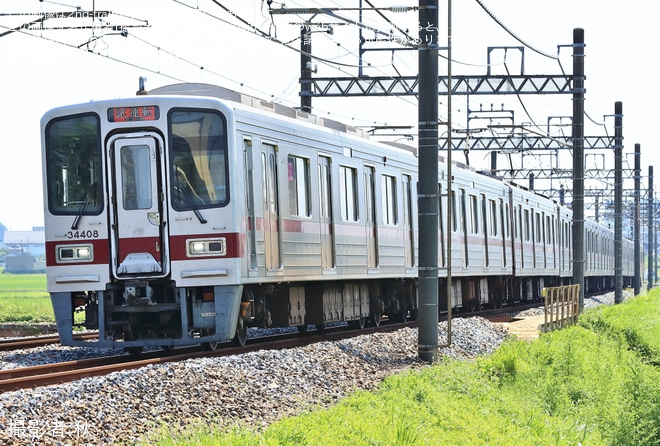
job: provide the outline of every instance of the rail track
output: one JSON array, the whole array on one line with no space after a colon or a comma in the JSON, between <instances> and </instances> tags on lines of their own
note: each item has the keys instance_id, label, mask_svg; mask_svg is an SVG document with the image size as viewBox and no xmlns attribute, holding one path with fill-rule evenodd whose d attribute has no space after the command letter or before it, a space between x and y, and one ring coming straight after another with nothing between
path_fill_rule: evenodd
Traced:
<instances>
[{"instance_id":1,"label":"rail track","mask_svg":"<svg viewBox=\"0 0 660 446\"><path fill-rule=\"evenodd\" d=\"M218 345L215 351L207 351L198 346L180 348L169 350L154 350L135 355L126 354L56 363L14 369L0 370L0 392L12 391L21 389L60 384L88 377L105 375L116 371L139 368L144 366L204 357L217 357L234 355L262 349L280 349L298 347L317 342L338 340L360 335L397 330L404 327L416 327L417 321L383 323L379 326L370 326L360 329L355 329L343 326L301 333L296 332L260 337L249 338L245 346L238 347L229 342ZM455 313L453 317L463 317L480 316L496 322L505 322L511 320L512 313L539 306L538 302L519 306L470 312ZM40 343L57 343L58 336L41 336L33 339L4 340L0 345L1 349L19 348L28 348ZM446 320L447 316L440 316L439 320ZM94 337L94 333L84 335Z\"/></svg>"},{"instance_id":2,"label":"rail track","mask_svg":"<svg viewBox=\"0 0 660 446\"><path fill-rule=\"evenodd\" d=\"M328 328L320 331L316 330L304 333L293 333L264 337L249 338L245 346L237 347L230 343L220 344L215 351L207 351L199 347L187 347L170 350L156 350L134 355L127 354L79 360L12 369L0 370L0 392L4 392L43 386L60 384L88 377L105 375L116 371L139 368L144 366L204 357L221 357L265 349L280 349L298 347L321 341L329 341L348 338L363 334L391 331L408 326L416 326L416 320L412 322L383 324L378 327L367 327L363 329L350 329L346 327Z\"/></svg>"},{"instance_id":3,"label":"rail track","mask_svg":"<svg viewBox=\"0 0 660 446\"><path fill-rule=\"evenodd\" d=\"M6 351L23 349L28 348L43 347L41 346L60 343L59 335L44 335L42 336L30 336L18 338L14 338L0 339L0 351ZM87 339L92 339L98 337L98 333L86 333L74 336L74 338L86 340Z\"/></svg>"}]
</instances>

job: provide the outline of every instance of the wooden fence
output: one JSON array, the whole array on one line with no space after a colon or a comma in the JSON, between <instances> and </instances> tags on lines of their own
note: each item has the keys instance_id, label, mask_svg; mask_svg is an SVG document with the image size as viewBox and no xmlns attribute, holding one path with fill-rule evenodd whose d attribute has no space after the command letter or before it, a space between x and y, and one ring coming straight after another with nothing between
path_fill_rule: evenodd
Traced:
<instances>
[{"instance_id":1,"label":"wooden fence","mask_svg":"<svg viewBox=\"0 0 660 446\"><path fill-rule=\"evenodd\" d=\"M580 285L576 284L563 286L543 288L543 295L545 302L545 322L541 328L541 332L548 332L553 330L560 329L566 326L576 324L579 312L579 305Z\"/></svg>"}]
</instances>

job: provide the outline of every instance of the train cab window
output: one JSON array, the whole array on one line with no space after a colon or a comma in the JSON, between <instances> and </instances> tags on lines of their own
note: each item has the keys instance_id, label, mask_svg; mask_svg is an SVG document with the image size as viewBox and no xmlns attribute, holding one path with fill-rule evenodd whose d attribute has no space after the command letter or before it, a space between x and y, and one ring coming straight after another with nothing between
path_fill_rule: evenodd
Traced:
<instances>
[{"instance_id":1,"label":"train cab window","mask_svg":"<svg viewBox=\"0 0 660 446\"><path fill-rule=\"evenodd\" d=\"M351 222L355 222L359 220L358 204L357 169L352 167L340 166L339 170L340 176L340 194L341 216L343 221Z\"/></svg>"},{"instance_id":2,"label":"train cab window","mask_svg":"<svg viewBox=\"0 0 660 446\"><path fill-rule=\"evenodd\" d=\"M55 215L99 215L103 208L103 198L101 193L102 177L100 125L98 116L94 114L88 114L59 118L48 123L45 130L45 140L46 148L45 159L47 167L48 205L49 211Z\"/></svg>"},{"instance_id":3,"label":"train cab window","mask_svg":"<svg viewBox=\"0 0 660 446\"><path fill-rule=\"evenodd\" d=\"M169 113L169 152L171 179L172 208L179 211L224 206L229 202L229 169L227 157L227 147L226 124L224 117L215 111L192 109L175 109Z\"/></svg>"},{"instance_id":4,"label":"train cab window","mask_svg":"<svg viewBox=\"0 0 660 446\"><path fill-rule=\"evenodd\" d=\"M382 204L384 224L389 225L397 225L398 221L397 206L397 186L395 177L387 175L382 175Z\"/></svg>"},{"instance_id":5,"label":"train cab window","mask_svg":"<svg viewBox=\"0 0 660 446\"><path fill-rule=\"evenodd\" d=\"M310 173L310 163L308 159L295 156L288 156L287 162L288 172L289 211L291 216L306 217L311 217L311 211Z\"/></svg>"}]
</instances>

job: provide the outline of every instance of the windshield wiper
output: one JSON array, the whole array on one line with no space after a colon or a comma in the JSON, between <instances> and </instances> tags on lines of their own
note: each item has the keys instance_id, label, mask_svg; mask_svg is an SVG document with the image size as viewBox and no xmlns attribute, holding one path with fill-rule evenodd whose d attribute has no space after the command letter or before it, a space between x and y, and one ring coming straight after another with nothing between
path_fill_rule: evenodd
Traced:
<instances>
[{"instance_id":1,"label":"windshield wiper","mask_svg":"<svg viewBox=\"0 0 660 446\"><path fill-rule=\"evenodd\" d=\"M187 188L187 184L184 180L184 182L178 182L176 186L178 190L182 192L186 202L192 209L195 215L198 219L200 223L205 224L207 223L207 220L203 217L194 201L188 192Z\"/></svg>"},{"instance_id":2,"label":"windshield wiper","mask_svg":"<svg viewBox=\"0 0 660 446\"><path fill-rule=\"evenodd\" d=\"M91 200L92 196L92 192L94 192L96 188L97 184L93 182L87 190L85 194L84 200L80 207L71 227L72 230L77 230L79 225L80 220L82 216L86 210Z\"/></svg>"}]
</instances>

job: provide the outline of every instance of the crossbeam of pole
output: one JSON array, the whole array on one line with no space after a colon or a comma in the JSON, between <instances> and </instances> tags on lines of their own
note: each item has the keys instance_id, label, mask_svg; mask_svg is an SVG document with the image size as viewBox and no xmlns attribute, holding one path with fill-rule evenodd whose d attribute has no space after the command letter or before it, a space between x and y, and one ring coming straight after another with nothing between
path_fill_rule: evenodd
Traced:
<instances>
[{"instance_id":1,"label":"crossbeam of pole","mask_svg":"<svg viewBox=\"0 0 660 446\"><path fill-rule=\"evenodd\" d=\"M456 75L451 78L451 95L492 95L497 94L510 95L569 94L573 93L573 80L571 75L494 75L482 76ZM325 77L316 77L311 80L311 91L303 93L313 97L364 96L406 96L419 94L419 78L415 76L398 76L394 77L351 77L347 78ZM447 76L438 76L438 95L447 95L449 91L449 81Z\"/></svg>"},{"instance_id":2,"label":"crossbeam of pole","mask_svg":"<svg viewBox=\"0 0 660 446\"><path fill-rule=\"evenodd\" d=\"M452 136L452 150L486 150L509 151L554 150L571 149L573 145L571 137L551 137L528 135L515 134L506 136L477 136L473 135L469 137L461 136ZM585 150L598 150L613 149L614 145L614 138L609 136L586 136L584 139L584 146ZM447 150L447 138L441 138L439 142L440 150Z\"/></svg>"}]
</instances>

